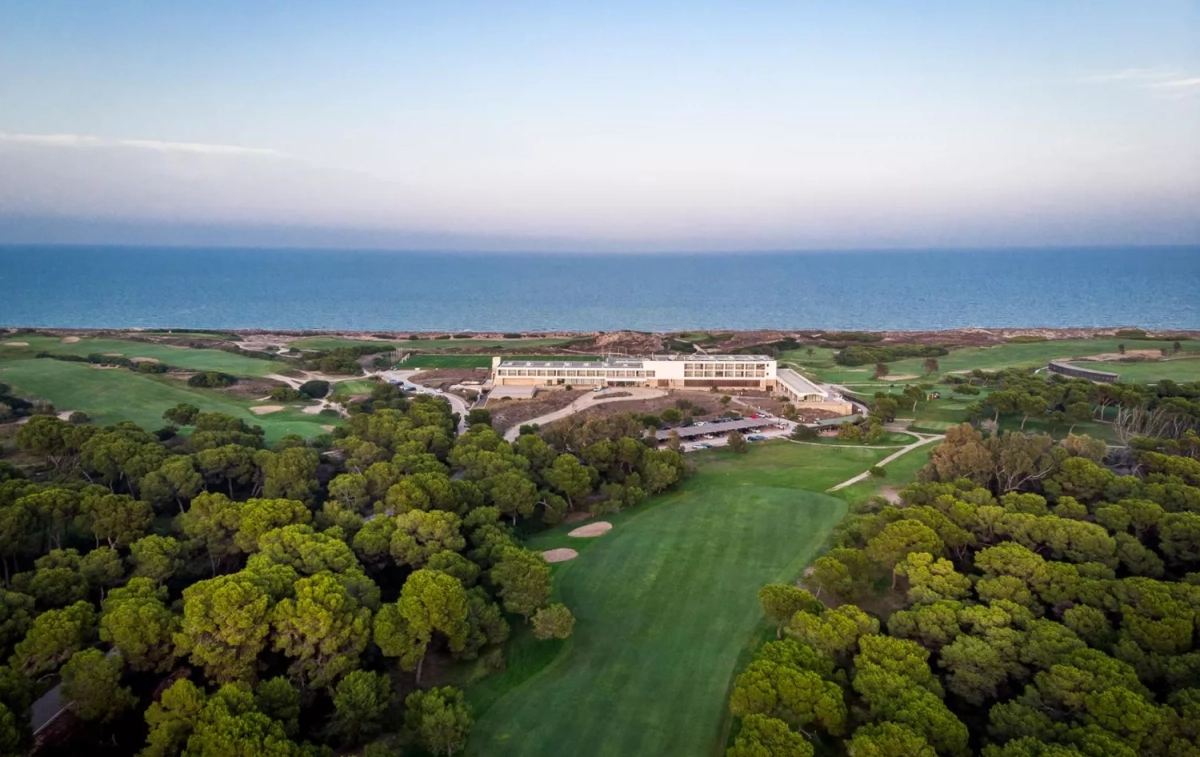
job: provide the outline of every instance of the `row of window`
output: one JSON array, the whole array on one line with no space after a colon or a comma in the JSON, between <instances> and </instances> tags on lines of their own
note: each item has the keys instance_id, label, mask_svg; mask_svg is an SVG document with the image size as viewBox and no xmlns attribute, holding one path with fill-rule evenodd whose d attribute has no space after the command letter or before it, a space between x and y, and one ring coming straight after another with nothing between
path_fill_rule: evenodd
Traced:
<instances>
[{"instance_id":1,"label":"row of window","mask_svg":"<svg viewBox=\"0 0 1200 757\"><path fill-rule=\"evenodd\" d=\"M655 371L633 370L605 370L601 369L591 370L556 369L507 369L501 368L498 372L501 377L511 377L582 378L586 377L605 378L654 378Z\"/></svg>"},{"instance_id":2,"label":"row of window","mask_svg":"<svg viewBox=\"0 0 1200 757\"><path fill-rule=\"evenodd\" d=\"M685 378L749 377L754 377L761 378L766 377L766 371L750 369L746 370L739 369L711 370L685 370L684 374Z\"/></svg>"}]
</instances>

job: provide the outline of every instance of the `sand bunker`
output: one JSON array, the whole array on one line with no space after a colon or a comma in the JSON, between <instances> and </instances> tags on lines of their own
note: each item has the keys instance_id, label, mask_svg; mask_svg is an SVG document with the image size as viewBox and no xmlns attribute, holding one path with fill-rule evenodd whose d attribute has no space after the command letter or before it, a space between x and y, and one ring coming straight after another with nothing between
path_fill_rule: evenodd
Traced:
<instances>
[{"instance_id":1,"label":"sand bunker","mask_svg":"<svg viewBox=\"0 0 1200 757\"><path fill-rule=\"evenodd\" d=\"M580 538L597 537L602 535L612 529L611 522L601 521L582 526L569 532L568 536Z\"/></svg>"},{"instance_id":2,"label":"sand bunker","mask_svg":"<svg viewBox=\"0 0 1200 757\"><path fill-rule=\"evenodd\" d=\"M332 432L335 430L335 426L328 424L323 424L319 427L328 432Z\"/></svg>"},{"instance_id":3,"label":"sand bunker","mask_svg":"<svg viewBox=\"0 0 1200 757\"><path fill-rule=\"evenodd\" d=\"M21 341L10 341L5 343L6 346L15 347L26 347L30 345L27 342Z\"/></svg>"},{"instance_id":4,"label":"sand bunker","mask_svg":"<svg viewBox=\"0 0 1200 757\"><path fill-rule=\"evenodd\" d=\"M112 357L122 357L122 353L118 352L105 352L107 353L101 353L105 356Z\"/></svg>"},{"instance_id":5,"label":"sand bunker","mask_svg":"<svg viewBox=\"0 0 1200 757\"><path fill-rule=\"evenodd\" d=\"M562 562L576 558L578 555L577 551L569 548L560 548L544 551L542 554L547 563L557 563Z\"/></svg>"},{"instance_id":6,"label":"sand bunker","mask_svg":"<svg viewBox=\"0 0 1200 757\"><path fill-rule=\"evenodd\" d=\"M133 357L130 362L137 363L160 363L159 359L151 357Z\"/></svg>"},{"instance_id":7,"label":"sand bunker","mask_svg":"<svg viewBox=\"0 0 1200 757\"><path fill-rule=\"evenodd\" d=\"M918 376L913 374L898 374L900 375L887 376L883 377L883 380L888 381L904 381L918 378Z\"/></svg>"},{"instance_id":8,"label":"sand bunker","mask_svg":"<svg viewBox=\"0 0 1200 757\"><path fill-rule=\"evenodd\" d=\"M62 338L61 343L76 343L80 341L80 337L74 336L70 336Z\"/></svg>"},{"instance_id":9,"label":"sand bunker","mask_svg":"<svg viewBox=\"0 0 1200 757\"><path fill-rule=\"evenodd\" d=\"M1075 360L1109 362L1132 358L1151 359L1157 359L1162 357L1161 351L1157 349L1137 349L1133 350L1128 350L1124 353L1104 353L1078 358L1064 358L1060 360L1068 361Z\"/></svg>"},{"instance_id":10,"label":"sand bunker","mask_svg":"<svg viewBox=\"0 0 1200 757\"><path fill-rule=\"evenodd\" d=\"M284 409L284 406L280 405L266 405L260 406L251 407L250 410L257 415L263 415L276 412Z\"/></svg>"}]
</instances>

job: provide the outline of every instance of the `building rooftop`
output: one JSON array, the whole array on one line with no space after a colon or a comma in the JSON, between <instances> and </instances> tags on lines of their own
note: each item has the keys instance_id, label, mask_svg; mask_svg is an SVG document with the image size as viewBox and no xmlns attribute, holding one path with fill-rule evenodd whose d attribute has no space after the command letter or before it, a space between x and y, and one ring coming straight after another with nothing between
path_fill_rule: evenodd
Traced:
<instances>
[{"instance_id":1,"label":"building rooftop","mask_svg":"<svg viewBox=\"0 0 1200 757\"><path fill-rule=\"evenodd\" d=\"M730 354L660 354L646 358L654 361L687 362L773 362L775 359L767 355Z\"/></svg>"},{"instance_id":2,"label":"building rooftop","mask_svg":"<svg viewBox=\"0 0 1200 757\"><path fill-rule=\"evenodd\" d=\"M610 368L642 369L646 361L675 362L774 362L774 358L764 355L685 355L665 354L646 357L609 356L600 361L570 361L558 360L534 361L501 359L498 367L523 368L552 368L556 369L573 368L587 369Z\"/></svg>"},{"instance_id":3,"label":"building rooftop","mask_svg":"<svg viewBox=\"0 0 1200 757\"><path fill-rule=\"evenodd\" d=\"M562 369L566 368L589 369L600 369L608 367L613 367L613 363L605 361L548 361L502 360L498 366L502 368L547 368ZM641 368L641 361L630 363L630 367Z\"/></svg>"},{"instance_id":4,"label":"building rooftop","mask_svg":"<svg viewBox=\"0 0 1200 757\"><path fill-rule=\"evenodd\" d=\"M676 432L680 438L685 439L711 434L726 433L733 430L746 430L763 428L779 424L780 420L773 418L760 418L756 419L748 419L706 422L702 427L696 425L656 431L656 439L665 440L670 438L672 431Z\"/></svg>"},{"instance_id":5,"label":"building rooftop","mask_svg":"<svg viewBox=\"0 0 1200 757\"><path fill-rule=\"evenodd\" d=\"M786 385L798 394L803 395L814 394L823 397L828 397L828 392L816 385L811 381L795 371L791 369L782 369L777 372L776 377L778 381Z\"/></svg>"}]
</instances>

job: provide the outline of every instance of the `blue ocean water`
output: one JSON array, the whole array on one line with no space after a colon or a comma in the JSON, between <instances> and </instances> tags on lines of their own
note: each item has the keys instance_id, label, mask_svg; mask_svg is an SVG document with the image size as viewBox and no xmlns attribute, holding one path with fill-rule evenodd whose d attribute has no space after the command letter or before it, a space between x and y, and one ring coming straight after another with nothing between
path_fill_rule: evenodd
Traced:
<instances>
[{"instance_id":1,"label":"blue ocean water","mask_svg":"<svg viewBox=\"0 0 1200 757\"><path fill-rule=\"evenodd\" d=\"M1200 247L622 255L415 253L338 250L221 249L0 245L0 325L37 327L338 329L343 330L646 330L792 328L925 330L974 326L1047 327L1134 325L1153 328L1200 328Z\"/></svg>"}]
</instances>

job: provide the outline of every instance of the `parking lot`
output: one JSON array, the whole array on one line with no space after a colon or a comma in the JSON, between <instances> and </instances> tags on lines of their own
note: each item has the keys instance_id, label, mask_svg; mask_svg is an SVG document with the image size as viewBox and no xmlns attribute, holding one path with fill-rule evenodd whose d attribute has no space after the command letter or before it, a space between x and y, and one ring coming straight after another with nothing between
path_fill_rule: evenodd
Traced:
<instances>
[{"instance_id":1,"label":"parking lot","mask_svg":"<svg viewBox=\"0 0 1200 757\"><path fill-rule=\"evenodd\" d=\"M753 420L759 420L764 422L761 427L750 430L742 431L747 441L752 443L775 438L786 437L792 433L795 423L784 419L764 414ZM691 440L685 441L682 446L683 451L687 452L725 446L728 442L728 431L719 430L720 424L705 424L701 423L686 429L690 431L697 431L709 425L718 425L713 433L704 433Z\"/></svg>"}]
</instances>

